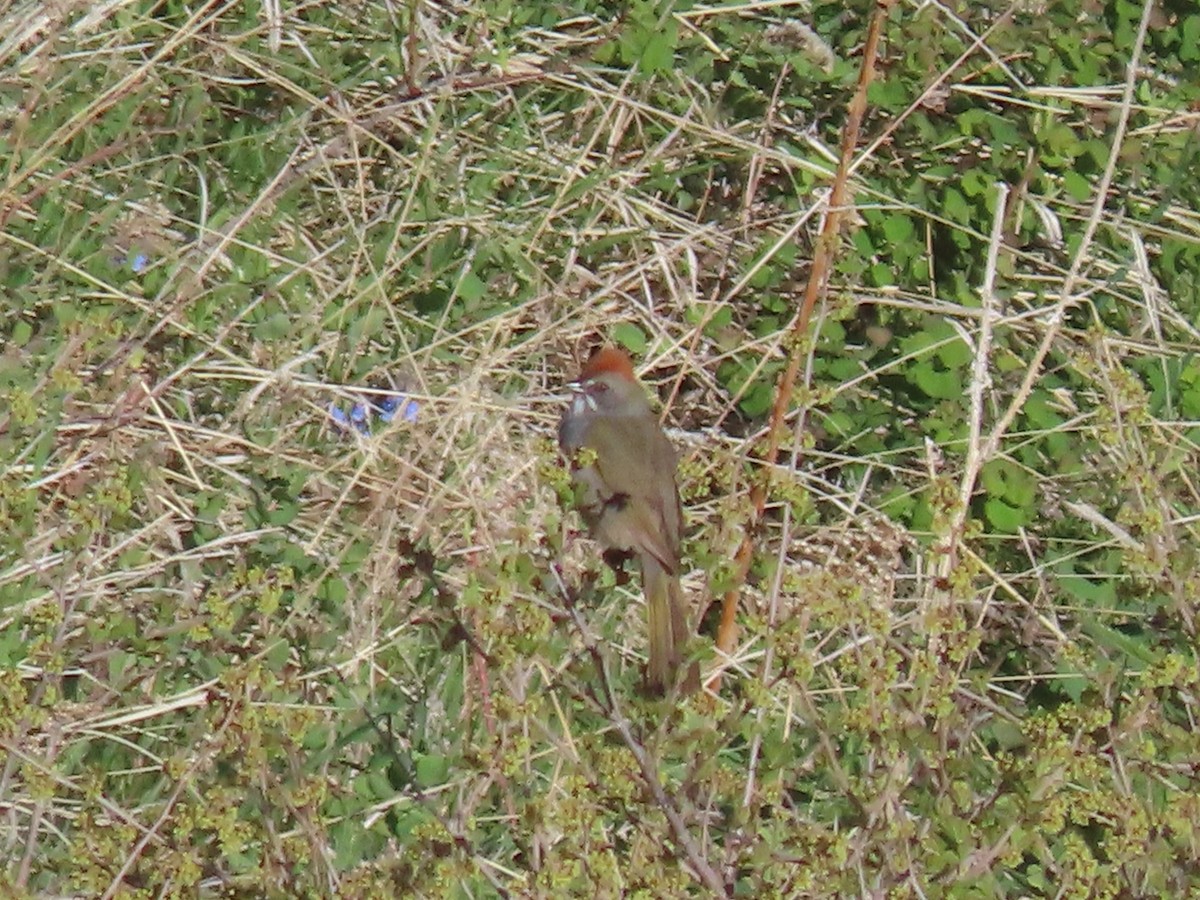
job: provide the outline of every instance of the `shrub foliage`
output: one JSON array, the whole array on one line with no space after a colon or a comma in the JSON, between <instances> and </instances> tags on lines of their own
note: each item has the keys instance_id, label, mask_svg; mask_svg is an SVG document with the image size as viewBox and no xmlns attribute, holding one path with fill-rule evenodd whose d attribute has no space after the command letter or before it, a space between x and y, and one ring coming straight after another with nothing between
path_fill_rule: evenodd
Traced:
<instances>
[{"instance_id":1,"label":"shrub foliage","mask_svg":"<svg viewBox=\"0 0 1200 900\"><path fill-rule=\"evenodd\" d=\"M0 4L0 292L0 793L3 878L13 896L1143 896L1183 896L1200 888L1197 615L1200 269L1200 15L1190 2L867 3L514 2L9 2ZM552 438L564 381L602 339L633 350L680 449L698 659L719 684L679 703L643 697L644 622L635 580L602 564L570 509ZM810 331L792 336L863 64L871 16L886 15L849 180L853 203ZM758 463L779 376L793 353L804 359L780 465ZM764 478L769 500L744 585L730 561L752 519L746 493ZM712 650L716 597L741 588L739 640L728 657ZM412 415L379 416L381 398L402 395Z\"/></svg>"}]
</instances>

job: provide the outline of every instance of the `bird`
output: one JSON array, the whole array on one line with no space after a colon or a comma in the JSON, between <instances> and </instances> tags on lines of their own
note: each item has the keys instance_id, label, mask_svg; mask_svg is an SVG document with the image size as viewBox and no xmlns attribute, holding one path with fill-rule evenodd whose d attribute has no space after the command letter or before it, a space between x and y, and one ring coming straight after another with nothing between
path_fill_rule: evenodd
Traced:
<instances>
[{"instance_id":1,"label":"bird","mask_svg":"<svg viewBox=\"0 0 1200 900\"><path fill-rule=\"evenodd\" d=\"M570 387L573 396L562 417L558 433L560 449L570 465L576 505L593 538L609 553L632 556L639 563L648 616L648 661L645 683L649 692L661 696L675 688L687 635L687 615L680 581L682 509L676 481L677 454L652 409L647 394L635 376L631 360L625 352L609 344L594 353ZM685 679L685 691L698 686L698 668Z\"/></svg>"}]
</instances>

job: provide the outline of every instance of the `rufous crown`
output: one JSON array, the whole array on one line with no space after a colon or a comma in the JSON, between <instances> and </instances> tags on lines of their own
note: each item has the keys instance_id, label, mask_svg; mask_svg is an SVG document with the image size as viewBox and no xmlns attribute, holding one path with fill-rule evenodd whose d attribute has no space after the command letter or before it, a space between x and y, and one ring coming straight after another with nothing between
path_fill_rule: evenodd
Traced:
<instances>
[{"instance_id":1,"label":"rufous crown","mask_svg":"<svg viewBox=\"0 0 1200 900\"><path fill-rule=\"evenodd\" d=\"M620 375L631 381L636 381L631 360L625 352L613 346L609 345L601 348L592 355L584 367L580 375L580 380L584 381L606 373L612 373Z\"/></svg>"}]
</instances>

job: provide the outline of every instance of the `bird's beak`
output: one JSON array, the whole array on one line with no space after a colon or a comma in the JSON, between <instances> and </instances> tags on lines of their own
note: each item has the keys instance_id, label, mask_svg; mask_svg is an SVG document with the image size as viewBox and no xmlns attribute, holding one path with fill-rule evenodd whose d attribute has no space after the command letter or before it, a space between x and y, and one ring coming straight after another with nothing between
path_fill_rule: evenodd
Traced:
<instances>
[{"instance_id":1,"label":"bird's beak","mask_svg":"<svg viewBox=\"0 0 1200 900\"><path fill-rule=\"evenodd\" d=\"M569 394L571 410L577 415L585 408L596 411L596 401L583 382L576 380L566 384Z\"/></svg>"}]
</instances>

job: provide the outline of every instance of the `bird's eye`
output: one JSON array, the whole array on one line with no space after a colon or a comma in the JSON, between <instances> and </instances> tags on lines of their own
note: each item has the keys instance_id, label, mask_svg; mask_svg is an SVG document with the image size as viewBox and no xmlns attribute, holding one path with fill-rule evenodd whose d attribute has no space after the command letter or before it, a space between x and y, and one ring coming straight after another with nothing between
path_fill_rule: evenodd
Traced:
<instances>
[{"instance_id":1,"label":"bird's eye","mask_svg":"<svg viewBox=\"0 0 1200 900\"><path fill-rule=\"evenodd\" d=\"M604 382L595 382L592 386L592 390L594 393L601 394L606 392L609 390L609 386Z\"/></svg>"}]
</instances>

